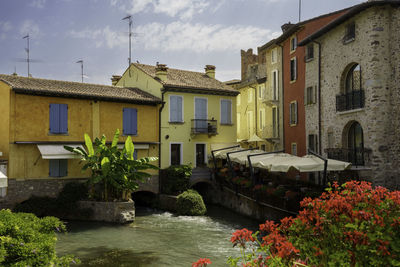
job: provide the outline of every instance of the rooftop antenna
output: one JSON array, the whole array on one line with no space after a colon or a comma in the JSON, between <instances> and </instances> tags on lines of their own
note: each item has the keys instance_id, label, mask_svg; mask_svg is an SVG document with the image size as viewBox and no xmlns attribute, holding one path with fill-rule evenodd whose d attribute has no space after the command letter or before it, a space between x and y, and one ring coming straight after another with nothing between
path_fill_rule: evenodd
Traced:
<instances>
[{"instance_id":1,"label":"rooftop antenna","mask_svg":"<svg viewBox=\"0 0 400 267\"><path fill-rule=\"evenodd\" d=\"M79 60L75 63L80 63L81 65L81 80L83 84L84 73L83 70L83 60Z\"/></svg>"},{"instance_id":2,"label":"rooftop antenna","mask_svg":"<svg viewBox=\"0 0 400 267\"><path fill-rule=\"evenodd\" d=\"M129 54L128 61L130 67L131 64L131 43L132 31L131 27L132 29L132 17L133 16L129 15L125 17L121 20L128 20L129 24Z\"/></svg>"},{"instance_id":3,"label":"rooftop antenna","mask_svg":"<svg viewBox=\"0 0 400 267\"><path fill-rule=\"evenodd\" d=\"M301 0L299 0L299 23L301 20Z\"/></svg>"},{"instance_id":4,"label":"rooftop antenna","mask_svg":"<svg viewBox=\"0 0 400 267\"><path fill-rule=\"evenodd\" d=\"M29 51L30 53L29 46L29 34L27 34L27 35L23 37L23 39L27 39L27 48L25 48L25 50L27 53L27 63L28 77L31 77L30 72L30 62Z\"/></svg>"}]
</instances>

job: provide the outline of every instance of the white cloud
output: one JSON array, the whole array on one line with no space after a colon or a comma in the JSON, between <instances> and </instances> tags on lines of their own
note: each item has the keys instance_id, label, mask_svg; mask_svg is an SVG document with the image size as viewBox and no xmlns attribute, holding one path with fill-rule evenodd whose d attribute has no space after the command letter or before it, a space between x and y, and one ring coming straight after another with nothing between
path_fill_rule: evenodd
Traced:
<instances>
[{"instance_id":1,"label":"white cloud","mask_svg":"<svg viewBox=\"0 0 400 267\"><path fill-rule=\"evenodd\" d=\"M209 25L175 22L165 25L158 23L153 23L137 27L136 31L145 34L138 39L145 49L152 50L171 51L192 50L196 52L203 52L226 51L228 50L233 51L243 48L251 47L267 41L280 35L280 32L272 32L271 30L259 28L251 26L244 26L236 25L227 27L222 25Z\"/></svg>"},{"instance_id":2,"label":"white cloud","mask_svg":"<svg viewBox=\"0 0 400 267\"><path fill-rule=\"evenodd\" d=\"M31 20L25 20L22 24L19 31L21 35L25 35L28 34L32 37L38 39L43 35L38 25Z\"/></svg>"},{"instance_id":3,"label":"white cloud","mask_svg":"<svg viewBox=\"0 0 400 267\"><path fill-rule=\"evenodd\" d=\"M178 17L185 20L190 19L196 14L203 13L206 8L210 6L212 2L209 0L130 0L126 1L122 0L110 0L111 6L118 6L122 10L130 14L136 14L142 12L152 12L158 14L164 14L171 17ZM215 8L211 11L215 12ZM215 5L219 7L221 5Z\"/></svg>"},{"instance_id":4,"label":"white cloud","mask_svg":"<svg viewBox=\"0 0 400 267\"><path fill-rule=\"evenodd\" d=\"M134 45L147 50L166 51L192 51L198 53L233 51L237 51L244 48L253 47L266 42L280 35L280 32L272 32L271 30L248 26L233 25L232 26L195 24L180 22L174 22L169 24L151 23L136 27L133 32L141 33L139 37L134 39ZM67 34L72 38L90 39L94 41L97 47L101 47L105 46L109 48L120 47L126 47L128 40L127 36L123 36L112 30L108 26L103 29L97 29L95 30L87 29L80 31L71 31Z\"/></svg>"},{"instance_id":5,"label":"white cloud","mask_svg":"<svg viewBox=\"0 0 400 267\"><path fill-rule=\"evenodd\" d=\"M8 33L12 28L12 26L10 22L6 21L0 21L0 40L4 40L7 39L8 35Z\"/></svg>"},{"instance_id":6,"label":"white cloud","mask_svg":"<svg viewBox=\"0 0 400 267\"><path fill-rule=\"evenodd\" d=\"M30 6L38 8L44 8L46 1L47 0L32 0L32 3L31 1Z\"/></svg>"}]
</instances>

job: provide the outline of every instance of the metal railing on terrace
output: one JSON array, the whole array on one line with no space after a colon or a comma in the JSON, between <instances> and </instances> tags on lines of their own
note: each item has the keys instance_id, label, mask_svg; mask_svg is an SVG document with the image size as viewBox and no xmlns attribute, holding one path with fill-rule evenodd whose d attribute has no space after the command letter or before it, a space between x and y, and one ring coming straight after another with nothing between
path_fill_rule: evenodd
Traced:
<instances>
[{"instance_id":1,"label":"metal railing on terrace","mask_svg":"<svg viewBox=\"0 0 400 267\"><path fill-rule=\"evenodd\" d=\"M192 119L191 132L193 134L201 134L216 135L217 133L217 120L197 119Z\"/></svg>"},{"instance_id":2,"label":"metal railing on terrace","mask_svg":"<svg viewBox=\"0 0 400 267\"><path fill-rule=\"evenodd\" d=\"M362 148L353 149L345 148L328 148L325 150L327 153L327 155L329 159L334 159L349 162L351 162L353 166L365 166L365 165L369 160L370 155L371 151L370 149Z\"/></svg>"},{"instance_id":3,"label":"metal railing on terrace","mask_svg":"<svg viewBox=\"0 0 400 267\"><path fill-rule=\"evenodd\" d=\"M338 95L336 97L336 111L344 111L356 109L365 107L364 106L365 98L364 90L357 90L349 93Z\"/></svg>"}]
</instances>

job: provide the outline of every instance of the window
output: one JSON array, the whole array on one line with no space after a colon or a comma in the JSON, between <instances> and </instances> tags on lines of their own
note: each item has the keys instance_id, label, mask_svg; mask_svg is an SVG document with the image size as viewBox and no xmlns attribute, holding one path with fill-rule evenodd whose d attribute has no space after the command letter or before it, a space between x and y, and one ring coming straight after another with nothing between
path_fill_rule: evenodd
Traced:
<instances>
[{"instance_id":1,"label":"window","mask_svg":"<svg viewBox=\"0 0 400 267\"><path fill-rule=\"evenodd\" d=\"M241 94L237 95L237 103L236 101L237 106L240 106L241 102L241 95L239 95Z\"/></svg>"},{"instance_id":2,"label":"window","mask_svg":"<svg viewBox=\"0 0 400 267\"><path fill-rule=\"evenodd\" d=\"M316 102L315 95L315 91L313 86L311 86L306 88L306 96L305 103L306 105L315 104Z\"/></svg>"},{"instance_id":3,"label":"window","mask_svg":"<svg viewBox=\"0 0 400 267\"><path fill-rule=\"evenodd\" d=\"M265 109L260 109L259 112L259 129L262 130L265 126Z\"/></svg>"},{"instance_id":4,"label":"window","mask_svg":"<svg viewBox=\"0 0 400 267\"><path fill-rule=\"evenodd\" d=\"M342 94L336 96L336 111L343 111L355 109L363 108L365 100L364 90L362 90L362 73L361 68L359 64L355 63L350 66L345 74L343 81L344 87L342 90Z\"/></svg>"},{"instance_id":5,"label":"window","mask_svg":"<svg viewBox=\"0 0 400 267\"><path fill-rule=\"evenodd\" d=\"M297 60L296 58L292 58L290 61L290 81L295 81L297 78Z\"/></svg>"},{"instance_id":6,"label":"window","mask_svg":"<svg viewBox=\"0 0 400 267\"><path fill-rule=\"evenodd\" d=\"M258 98L261 99L264 97L265 87L265 86L266 85L262 84L258 86Z\"/></svg>"},{"instance_id":7,"label":"window","mask_svg":"<svg viewBox=\"0 0 400 267\"><path fill-rule=\"evenodd\" d=\"M312 42L311 44L307 45L306 50L306 61L309 61L313 59L314 57L314 45Z\"/></svg>"},{"instance_id":8,"label":"window","mask_svg":"<svg viewBox=\"0 0 400 267\"><path fill-rule=\"evenodd\" d=\"M181 96L171 95L169 99L170 105L169 104L170 110L170 115L169 122L183 122L183 97Z\"/></svg>"},{"instance_id":9,"label":"window","mask_svg":"<svg viewBox=\"0 0 400 267\"><path fill-rule=\"evenodd\" d=\"M353 41L355 38L355 24L353 21L346 26L346 30L345 35L343 39L343 42L346 43Z\"/></svg>"},{"instance_id":10,"label":"window","mask_svg":"<svg viewBox=\"0 0 400 267\"><path fill-rule=\"evenodd\" d=\"M50 104L49 109L49 122L50 128L49 126L50 133L55 134L67 134L68 132L68 105L66 104Z\"/></svg>"},{"instance_id":11,"label":"window","mask_svg":"<svg viewBox=\"0 0 400 267\"><path fill-rule=\"evenodd\" d=\"M354 122L349 129L348 134L348 161L349 161L354 165L364 165L364 149L363 134L363 130L361 126L358 122Z\"/></svg>"},{"instance_id":12,"label":"window","mask_svg":"<svg viewBox=\"0 0 400 267\"><path fill-rule=\"evenodd\" d=\"M278 75L278 70L274 70L273 72L272 70L272 99L274 100L278 100L278 94L279 96L278 88L279 90Z\"/></svg>"},{"instance_id":13,"label":"window","mask_svg":"<svg viewBox=\"0 0 400 267\"><path fill-rule=\"evenodd\" d=\"M133 108L123 108L123 135L137 135L137 109Z\"/></svg>"},{"instance_id":14,"label":"window","mask_svg":"<svg viewBox=\"0 0 400 267\"><path fill-rule=\"evenodd\" d=\"M182 163L182 144L178 143L171 143L170 146L170 165L181 165Z\"/></svg>"},{"instance_id":15,"label":"window","mask_svg":"<svg viewBox=\"0 0 400 267\"><path fill-rule=\"evenodd\" d=\"M290 104L289 117L290 115L290 122L289 122L291 126L295 126L297 123L297 101L292 101Z\"/></svg>"},{"instance_id":16,"label":"window","mask_svg":"<svg viewBox=\"0 0 400 267\"><path fill-rule=\"evenodd\" d=\"M279 135L279 129L278 112L278 107L274 106L273 108L272 106L272 121L273 133L273 137L278 137Z\"/></svg>"},{"instance_id":17,"label":"window","mask_svg":"<svg viewBox=\"0 0 400 267\"><path fill-rule=\"evenodd\" d=\"M232 124L232 120L231 111L232 113L231 104L231 100L226 100L222 99L220 103L221 109L221 124Z\"/></svg>"},{"instance_id":18,"label":"window","mask_svg":"<svg viewBox=\"0 0 400 267\"><path fill-rule=\"evenodd\" d=\"M345 93L351 93L352 91L356 91L361 90L361 68L359 64L354 64L347 73L345 83Z\"/></svg>"},{"instance_id":19,"label":"window","mask_svg":"<svg viewBox=\"0 0 400 267\"><path fill-rule=\"evenodd\" d=\"M309 134L311 135L308 135L308 149L309 149L314 152L317 153L317 135L313 134Z\"/></svg>"},{"instance_id":20,"label":"window","mask_svg":"<svg viewBox=\"0 0 400 267\"><path fill-rule=\"evenodd\" d=\"M248 103L251 103L253 100L253 90L251 87L248 91Z\"/></svg>"},{"instance_id":21,"label":"window","mask_svg":"<svg viewBox=\"0 0 400 267\"><path fill-rule=\"evenodd\" d=\"M297 46L297 38L296 36L290 39L290 50L291 52L296 50Z\"/></svg>"},{"instance_id":22,"label":"window","mask_svg":"<svg viewBox=\"0 0 400 267\"><path fill-rule=\"evenodd\" d=\"M261 150L264 151L266 151L266 145L264 144L261 145Z\"/></svg>"},{"instance_id":23,"label":"window","mask_svg":"<svg viewBox=\"0 0 400 267\"><path fill-rule=\"evenodd\" d=\"M295 156L297 156L297 143L292 143L291 146L291 154Z\"/></svg>"},{"instance_id":24,"label":"window","mask_svg":"<svg viewBox=\"0 0 400 267\"><path fill-rule=\"evenodd\" d=\"M49 162L49 176L52 177L63 177L67 176L68 162L68 160L66 159L50 159Z\"/></svg>"},{"instance_id":25,"label":"window","mask_svg":"<svg viewBox=\"0 0 400 267\"><path fill-rule=\"evenodd\" d=\"M275 48L271 50L271 63L276 63L277 61L277 49Z\"/></svg>"}]
</instances>

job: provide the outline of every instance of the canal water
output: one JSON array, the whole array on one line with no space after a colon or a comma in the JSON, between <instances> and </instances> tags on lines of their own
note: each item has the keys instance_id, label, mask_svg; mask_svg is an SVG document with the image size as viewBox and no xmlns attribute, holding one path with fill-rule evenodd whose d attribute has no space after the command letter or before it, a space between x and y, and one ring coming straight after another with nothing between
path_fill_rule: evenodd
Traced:
<instances>
[{"instance_id":1,"label":"canal water","mask_svg":"<svg viewBox=\"0 0 400 267\"><path fill-rule=\"evenodd\" d=\"M67 222L68 233L58 235L57 250L57 255L73 254L82 260L81 266L111 267L126 266L140 267L155 266L189 266L199 258L210 258L213 266L227 266L226 262L229 256L240 256L239 248L233 248L230 239L232 233L237 229L246 228L254 230L258 229L258 222L249 219L223 208L216 206L208 206L208 211L206 216L193 217L189 216L177 216L172 213L143 208L137 208L135 222L129 225L115 225L102 223L84 222Z\"/></svg>"}]
</instances>

